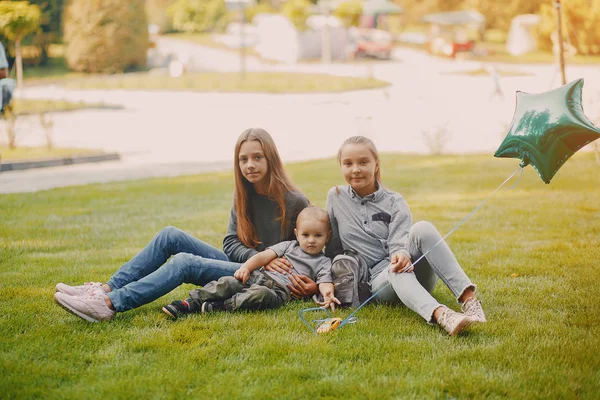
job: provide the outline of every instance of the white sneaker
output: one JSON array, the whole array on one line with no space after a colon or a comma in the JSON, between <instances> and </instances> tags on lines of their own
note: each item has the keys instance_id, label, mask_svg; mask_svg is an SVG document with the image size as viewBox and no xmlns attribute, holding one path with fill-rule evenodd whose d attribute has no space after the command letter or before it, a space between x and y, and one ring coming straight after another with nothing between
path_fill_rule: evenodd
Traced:
<instances>
[{"instance_id":1,"label":"white sneaker","mask_svg":"<svg viewBox=\"0 0 600 400\"><path fill-rule=\"evenodd\" d=\"M440 317L437 322L441 327L445 329L450 336L458 335L459 334L470 325L473 321L470 317L464 314L456 312L448 308L447 307Z\"/></svg>"},{"instance_id":2,"label":"white sneaker","mask_svg":"<svg viewBox=\"0 0 600 400\"><path fill-rule=\"evenodd\" d=\"M83 285L75 286L70 286L63 283L58 283L55 288L57 292L63 293L71 296L96 295L100 294L104 295L106 293L102 287L103 284L99 282L87 282Z\"/></svg>"},{"instance_id":3,"label":"white sneaker","mask_svg":"<svg viewBox=\"0 0 600 400\"><path fill-rule=\"evenodd\" d=\"M93 295L73 296L64 293L58 292L54 294L55 302L66 310L83 319L90 322L95 322L111 320L115 316L116 312L108 307L105 302L104 296Z\"/></svg>"},{"instance_id":4,"label":"white sneaker","mask_svg":"<svg viewBox=\"0 0 600 400\"><path fill-rule=\"evenodd\" d=\"M475 322L483 322L481 323L487 322L484 312L482 308L481 301L474 299L476 298L472 298L464 303L463 302L462 309L463 313L471 318Z\"/></svg>"}]
</instances>

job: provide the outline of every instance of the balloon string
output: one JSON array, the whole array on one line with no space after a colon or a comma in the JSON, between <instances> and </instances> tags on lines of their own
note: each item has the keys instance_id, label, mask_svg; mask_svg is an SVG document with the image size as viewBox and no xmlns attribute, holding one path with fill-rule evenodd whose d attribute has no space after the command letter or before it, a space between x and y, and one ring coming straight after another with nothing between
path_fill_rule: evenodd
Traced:
<instances>
[{"instance_id":1,"label":"balloon string","mask_svg":"<svg viewBox=\"0 0 600 400\"><path fill-rule=\"evenodd\" d=\"M425 257L438 245L442 242L455 231L478 210L497 192L520 171L521 175L516 183L508 189L514 188L519 183L522 176L523 168L521 166L514 172L501 184L465 217L457 224L434 245L416 260L412 265L414 266ZM338 329L343 327L360 309L375 297L390 284L389 279L388 282L381 288L374 293L354 310L348 317L341 322ZM356 316L352 319L356 322Z\"/></svg>"}]
</instances>

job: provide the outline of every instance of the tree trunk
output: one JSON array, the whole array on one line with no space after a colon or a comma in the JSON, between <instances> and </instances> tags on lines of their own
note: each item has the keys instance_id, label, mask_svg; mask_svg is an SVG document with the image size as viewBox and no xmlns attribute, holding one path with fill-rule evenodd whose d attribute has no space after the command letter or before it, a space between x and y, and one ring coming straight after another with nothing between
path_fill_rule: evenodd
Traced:
<instances>
[{"instance_id":1,"label":"tree trunk","mask_svg":"<svg viewBox=\"0 0 600 400\"><path fill-rule=\"evenodd\" d=\"M22 57L20 45L20 39L16 39L15 42L16 59L17 73L17 87L20 91L22 88L23 74Z\"/></svg>"}]
</instances>

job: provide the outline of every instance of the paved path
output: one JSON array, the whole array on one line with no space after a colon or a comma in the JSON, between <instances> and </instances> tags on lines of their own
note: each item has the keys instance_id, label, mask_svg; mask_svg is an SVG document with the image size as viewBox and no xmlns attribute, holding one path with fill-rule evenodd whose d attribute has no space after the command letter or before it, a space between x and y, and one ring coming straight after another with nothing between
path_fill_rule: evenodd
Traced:
<instances>
[{"instance_id":1,"label":"paved path","mask_svg":"<svg viewBox=\"0 0 600 400\"><path fill-rule=\"evenodd\" d=\"M122 169L98 164L84 168L77 179L66 178L76 170L71 166L62 173L50 171L31 171L16 178L13 172L0 175L0 192L44 190L49 187L121 179L135 179L163 174L195 173L217 165L226 166L230 164L233 146L238 135L248 127L261 126L273 134L285 162L334 156L343 139L357 133L373 138L381 151L429 154L435 144L441 145L444 152L452 153L493 152L506 134L514 109L514 93L518 90L537 92L548 90L554 71L551 66L507 66L503 68L528 72L528 76L502 79L505 98L491 97L495 86L489 76L450 75L450 72L480 69L480 63L443 60L413 51L398 51L391 62L349 64L265 65L257 61L248 63L251 69L285 70L359 76L370 74L393 83L388 89L332 94L288 94L284 95L219 93L66 90L55 86L30 87L24 91L23 97L96 101L124 105L123 110L88 110L54 115L54 140L57 146L95 148L136 155L135 160L121 163ZM600 68L573 67L568 70L569 78L586 77L584 103L586 111L600 112ZM21 145L35 145L43 142L43 133L35 117L20 120L19 141ZM193 58L218 59L217 65L232 65L236 55L192 45ZM164 44L176 49L178 44Z\"/></svg>"}]
</instances>

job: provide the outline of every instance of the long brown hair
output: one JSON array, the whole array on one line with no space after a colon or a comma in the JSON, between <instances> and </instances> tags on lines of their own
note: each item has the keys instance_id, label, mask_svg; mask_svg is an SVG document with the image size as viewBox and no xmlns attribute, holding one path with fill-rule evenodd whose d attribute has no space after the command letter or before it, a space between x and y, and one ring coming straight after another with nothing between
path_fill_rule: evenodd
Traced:
<instances>
[{"instance_id":1,"label":"long brown hair","mask_svg":"<svg viewBox=\"0 0 600 400\"><path fill-rule=\"evenodd\" d=\"M234 156L235 188L234 199L238 222L237 227L237 234L239 239L245 246L254 248L261 243L257 235L255 227L252 223L250 213L250 191L252 184L242 175L239 165L240 148L244 142L254 140L260 142L268 167L266 178L268 183L267 196L278 204L280 216L276 219L280 220L282 239L287 227L286 223L287 212L285 201L285 192L299 191L289 178L285 170L274 141L270 134L266 130L259 128L251 128L244 131L239 137L235 146Z\"/></svg>"},{"instance_id":2,"label":"long brown hair","mask_svg":"<svg viewBox=\"0 0 600 400\"><path fill-rule=\"evenodd\" d=\"M375 173L375 179L377 183L381 183L381 165L380 160L379 153L373 141L367 137L361 136L352 136L345 140L339 149L337 155L337 159L339 164L341 165L341 157L343 149L345 146L350 144L363 145L367 147L371 153L375 160L379 165L379 167Z\"/></svg>"}]
</instances>

